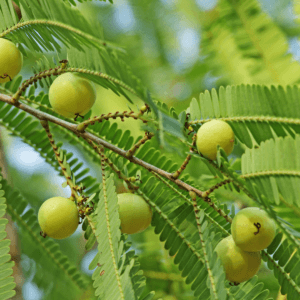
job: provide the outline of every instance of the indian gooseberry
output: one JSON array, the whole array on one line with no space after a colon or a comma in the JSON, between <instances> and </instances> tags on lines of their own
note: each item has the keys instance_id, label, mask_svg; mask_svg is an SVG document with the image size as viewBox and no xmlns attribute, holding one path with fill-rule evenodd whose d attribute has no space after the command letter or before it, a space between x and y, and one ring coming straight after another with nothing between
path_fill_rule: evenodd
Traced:
<instances>
[{"instance_id":1,"label":"indian gooseberry","mask_svg":"<svg viewBox=\"0 0 300 300\"><path fill-rule=\"evenodd\" d=\"M41 206L38 213L38 221L42 230L44 234L50 237L57 239L62 239L67 237L73 234L78 227L79 219L79 215L78 210L76 204L72 200L62 197L54 197L45 201Z\"/></svg>"},{"instance_id":2,"label":"indian gooseberry","mask_svg":"<svg viewBox=\"0 0 300 300\"><path fill-rule=\"evenodd\" d=\"M234 134L229 124L223 121L219 120L213 120L203 124L199 129L197 133L196 145L199 152L204 156L212 160L215 160L217 156L217 145L221 146L228 156L232 152L234 145Z\"/></svg>"},{"instance_id":3,"label":"indian gooseberry","mask_svg":"<svg viewBox=\"0 0 300 300\"><path fill-rule=\"evenodd\" d=\"M146 229L150 225L152 218L152 211L150 207L141 196L129 193L118 194L119 213L121 224L121 231L124 233L131 234L138 233Z\"/></svg>"},{"instance_id":4,"label":"indian gooseberry","mask_svg":"<svg viewBox=\"0 0 300 300\"><path fill-rule=\"evenodd\" d=\"M270 245L274 238L276 234L276 226L274 220L269 217L267 213L263 210L259 208L255 207L249 207L239 211L233 219L231 226L231 232L236 245L245 251L251 252L260 251L266 248Z\"/></svg>"},{"instance_id":5,"label":"indian gooseberry","mask_svg":"<svg viewBox=\"0 0 300 300\"><path fill-rule=\"evenodd\" d=\"M244 251L236 245L231 235L230 235L219 242L215 249L215 250L220 258L222 264L226 275L226 279L231 282L238 283L248 280L256 274L259 269L261 262L261 257L260 252L246 252Z\"/></svg>"},{"instance_id":6,"label":"indian gooseberry","mask_svg":"<svg viewBox=\"0 0 300 300\"><path fill-rule=\"evenodd\" d=\"M0 59L0 83L8 82L12 79L19 73L22 68L23 64L23 58L22 54L19 49L15 46L15 44L8 40L3 38L0 38L0 54L1 52ZM7 74L8 76L4 75Z\"/></svg>"},{"instance_id":7,"label":"indian gooseberry","mask_svg":"<svg viewBox=\"0 0 300 300\"><path fill-rule=\"evenodd\" d=\"M50 87L49 92L49 100L51 105L55 112L67 118L72 118L79 115L83 116L90 110L94 103L96 99L96 90L94 84L88 80L79 76L74 73L68 72L59 76L55 79Z\"/></svg>"}]
</instances>

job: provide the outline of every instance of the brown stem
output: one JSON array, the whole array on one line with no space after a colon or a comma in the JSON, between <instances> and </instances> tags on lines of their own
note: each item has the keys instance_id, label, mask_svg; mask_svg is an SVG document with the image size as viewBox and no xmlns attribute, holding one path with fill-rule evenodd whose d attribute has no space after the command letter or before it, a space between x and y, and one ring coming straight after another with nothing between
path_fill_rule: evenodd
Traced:
<instances>
[{"instance_id":1,"label":"brown stem","mask_svg":"<svg viewBox=\"0 0 300 300\"><path fill-rule=\"evenodd\" d=\"M111 118L113 119L120 118L123 122L124 120L124 118L132 118L136 120L139 119L145 123L149 122L148 121L147 119L141 117L141 113L134 113L134 111L126 112L128 111L121 112L121 113L117 111L113 114L111 113L105 114L107 115L103 114L100 116L94 116L93 120L89 118L89 119L77 125L77 130L81 132L84 132L86 128L90 125L94 125L97 122L101 123L103 120L107 120Z\"/></svg>"},{"instance_id":2,"label":"brown stem","mask_svg":"<svg viewBox=\"0 0 300 300\"><path fill-rule=\"evenodd\" d=\"M128 158L126 155L127 151L123 150L96 136L88 132L83 132L85 133L78 132L76 124L73 124L53 116L41 111L35 109L23 103L19 103L18 108L25 111L41 120L47 120L71 131L77 135L94 142L98 145L101 145L108 149L109 149L121 156L136 164L141 166L149 171L152 171L168 179L173 182L181 188L187 191L194 191L199 197L203 198L203 192L182 181L183 180L175 179L173 178L171 173L167 172L140 159L134 156ZM0 100L9 104L13 105L12 97L6 95L0 94ZM205 200L209 202L211 206L215 206L208 197Z\"/></svg>"},{"instance_id":3,"label":"brown stem","mask_svg":"<svg viewBox=\"0 0 300 300\"><path fill-rule=\"evenodd\" d=\"M178 170L173 173L172 176L174 179L178 178L180 175L185 169L189 162L191 158L191 156L189 153L186 158Z\"/></svg>"},{"instance_id":4,"label":"brown stem","mask_svg":"<svg viewBox=\"0 0 300 300\"><path fill-rule=\"evenodd\" d=\"M113 163L104 153L104 151L101 151L100 147L98 146L90 140L84 138L94 149L99 154L100 158L100 159L104 160L107 165L117 174L120 179L125 181L129 187L133 190L137 190L138 188L138 187L132 184L129 178L124 175Z\"/></svg>"},{"instance_id":5,"label":"brown stem","mask_svg":"<svg viewBox=\"0 0 300 300\"><path fill-rule=\"evenodd\" d=\"M19 106L19 102L18 101L23 92L25 92L27 88L28 87L32 84L33 84L39 80L43 79L41 78L46 78L51 76L52 75L59 75L65 72L64 68L61 66L59 66L53 69L46 70L37 74L36 74L29 79L23 82L21 86L18 89L18 90L13 96L11 100L11 104L16 105L14 106Z\"/></svg>"},{"instance_id":6,"label":"brown stem","mask_svg":"<svg viewBox=\"0 0 300 300\"><path fill-rule=\"evenodd\" d=\"M151 139L154 135L153 133L147 132L146 132L144 137L135 144L128 150L126 154L127 158L128 158L132 157L139 147L147 141Z\"/></svg>"},{"instance_id":7,"label":"brown stem","mask_svg":"<svg viewBox=\"0 0 300 300\"><path fill-rule=\"evenodd\" d=\"M228 183L232 182L232 179L227 179L223 181L218 183L212 187L210 188L206 191L205 191L203 195L205 196L203 197L206 197L215 190L224 185Z\"/></svg>"},{"instance_id":8,"label":"brown stem","mask_svg":"<svg viewBox=\"0 0 300 300\"><path fill-rule=\"evenodd\" d=\"M72 195L71 196L76 198L80 197L77 194L77 187L73 184L71 176L67 173L65 165L64 166L63 161L60 157L60 152L58 151L59 149L55 144L55 142L51 133L50 130L48 122L49 121L41 120L41 123L46 132L50 143L52 147L55 154L56 158L67 181L67 184L70 186Z\"/></svg>"}]
</instances>

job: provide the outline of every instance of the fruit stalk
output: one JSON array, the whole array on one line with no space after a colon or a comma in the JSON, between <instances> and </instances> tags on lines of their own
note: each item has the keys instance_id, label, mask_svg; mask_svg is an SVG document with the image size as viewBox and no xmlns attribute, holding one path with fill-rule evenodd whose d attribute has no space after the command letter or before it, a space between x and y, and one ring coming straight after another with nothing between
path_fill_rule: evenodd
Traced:
<instances>
[{"instance_id":1,"label":"fruit stalk","mask_svg":"<svg viewBox=\"0 0 300 300\"><path fill-rule=\"evenodd\" d=\"M36 117L41 120L46 120L54 123L69 130L78 136L83 138L94 142L99 145L101 145L108 149L125 158L128 159L126 156L126 151L88 132L81 133L76 130L77 125L63 120L31 107L22 103L19 103L18 108ZM187 191L194 191L198 196L202 198L203 192L195 188L181 180L172 178L172 174L154 166L138 158L133 156L129 160L134 163L141 166L149 171L159 175L169 180L174 183L179 187ZM208 202L210 206L229 222L231 223L231 218L227 215L220 209L208 198L203 199ZM0 100L9 104L13 105L12 100L10 96L0 94Z\"/></svg>"},{"instance_id":2,"label":"fruit stalk","mask_svg":"<svg viewBox=\"0 0 300 300\"><path fill-rule=\"evenodd\" d=\"M120 112L118 111L113 114L111 113L105 114L107 115L103 114L100 116L94 116L93 119L89 119L77 125L77 130L80 132L84 132L86 128L90 125L94 125L96 122L101 123L102 121L110 119L110 118L115 119L118 117L123 121L124 121L124 118L132 118L136 120L138 119L142 120L143 123L147 123L148 121L147 119L140 117L140 114L138 113L134 113L133 111L127 112L128 111Z\"/></svg>"},{"instance_id":3,"label":"fruit stalk","mask_svg":"<svg viewBox=\"0 0 300 300\"><path fill-rule=\"evenodd\" d=\"M202 199L205 201L220 215L228 222L231 223L232 221L231 217L225 213L222 209L217 206L207 197L207 198ZM188 202L189 204L193 204L192 203L185 195L181 193L170 184L163 178L159 175L154 172L150 172L155 176L167 186L182 198ZM208 219L222 230L223 230L225 234L227 234L229 233L212 218L211 218L208 214L206 215ZM211 201L206 201L209 199Z\"/></svg>"},{"instance_id":4,"label":"fruit stalk","mask_svg":"<svg viewBox=\"0 0 300 300\"><path fill-rule=\"evenodd\" d=\"M203 197L205 198L209 196L209 194L213 192L213 191L226 184L232 182L232 179L227 179L223 181L218 183L210 188L206 191L203 193Z\"/></svg>"},{"instance_id":5,"label":"fruit stalk","mask_svg":"<svg viewBox=\"0 0 300 300\"><path fill-rule=\"evenodd\" d=\"M112 170L113 171L115 172L120 179L125 181L130 188L130 189L135 190L136 190L140 187L134 185L130 180L130 179L123 174L113 163L104 153L105 152L101 150L101 146L98 146L90 140L86 139L86 140L100 156Z\"/></svg>"},{"instance_id":6,"label":"fruit stalk","mask_svg":"<svg viewBox=\"0 0 300 300\"><path fill-rule=\"evenodd\" d=\"M65 177L67 181L67 184L70 186L71 190L71 196L77 198L78 198L77 192L77 188L76 187L73 183L70 174L69 176L66 170L67 170L63 163L62 159L60 157L59 149L55 144L55 142L51 133L50 130L49 126L48 121L44 120L40 120L41 124L45 130L47 134L49 141L52 147L55 154L57 160L61 168L62 172Z\"/></svg>"},{"instance_id":7,"label":"fruit stalk","mask_svg":"<svg viewBox=\"0 0 300 300\"><path fill-rule=\"evenodd\" d=\"M189 162L191 158L191 156L189 153L186 158L178 170L173 173L172 176L175 179L177 179L180 175L185 169Z\"/></svg>"},{"instance_id":8,"label":"fruit stalk","mask_svg":"<svg viewBox=\"0 0 300 300\"><path fill-rule=\"evenodd\" d=\"M32 84L33 84L39 80L43 79L44 78L49 77L53 75L59 75L65 72L62 66L60 66L53 69L46 70L34 75L24 82L22 84L18 89L18 90L13 96L11 100L12 104L16 106L19 106L19 102L18 101L23 92L25 92L28 87Z\"/></svg>"},{"instance_id":9,"label":"fruit stalk","mask_svg":"<svg viewBox=\"0 0 300 300\"><path fill-rule=\"evenodd\" d=\"M147 141L151 139L154 135L153 133L145 131L145 136L135 144L128 150L127 151L126 156L127 158L131 158L139 147L145 143Z\"/></svg>"}]
</instances>

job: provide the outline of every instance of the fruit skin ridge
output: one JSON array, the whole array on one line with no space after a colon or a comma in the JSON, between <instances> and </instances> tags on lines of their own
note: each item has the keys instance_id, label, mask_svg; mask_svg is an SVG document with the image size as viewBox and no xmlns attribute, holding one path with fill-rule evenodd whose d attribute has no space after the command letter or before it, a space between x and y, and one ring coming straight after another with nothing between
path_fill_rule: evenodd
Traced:
<instances>
[{"instance_id":1,"label":"fruit skin ridge","mask_svg":"<svg viewBox=\"0 0 300 300\"><path fill-rule=\"evenodd\" d=\"M118 194L119 215L121 222L121 231L124 233L131 234L138 233L146 229L150 225L152 218L152 211L150 207L146 202L141 196L129 193Z\"/></svg>"},{"instance_id":2,"label":"fruit skin ridge","mask_svg":"<svg viewBox=\"0 0 300 300\"><path fill-rule=\"evenodd\" d=\"M226 279L232 282L240 283L247 280L251 278L256 274L260 267L261 261L261 257L260 252L246 252L244 251L236 245L231 235L230 235L219 242L215 249L215 250L220 258L226 274Z\"/></svg>"},{"instance_id":3,"label":"fruit skin ridge","mask_svg":"<svg viewBox=\"0 0 300 300\"><path fill-rule=\"evenodd\" d=\"M2 38L0 38L0 76L3 76L6 72L12 79L21 71L23 64L23 56L19 49L16 47L14 43L6 39ZM10 81L9 77L5 77L7 78L0 78L0 83L2 83Z\"/></svg>"},{"instance_id":4,"label":"fruit skin ridge","mask_svg":"<svg viewBox=\"0 0 300 300\"><path fill-rule=\"evenodd\" d=\"M59 76L55 79L50 87L49 92L49 101L54 111L63 116L67 118L73 118L78 114L84 116L91 108L95 102L96 98L96 92L95 85L87 79L81 77L75 73L67 72Z\"/></svg>"},{"instance_id":5,"label":"fruit skin ridge","mask_svg":"<svg viewBox=\"0 0 300 300\"><path fill-rule=\"evenodd\" d=\"M74 233L78 226L79 220L79 215L78 210L76 204L72 200L62 197L52 197L45 201L41 206L38 213L38 221L43 232L45 234L50 237L57 239L62 239L67 237Z\"/></svg>"},{"instance_id":6,"label":"fruit skin ridge","mask_svg":"<svg viewBox=\"0 0 300 300\"><path fill-rule=\"evenodd\" d=\"M212 160L215 160L217 156L217 145L221 146L228 156L231 153L234 147L234 134L232 129L229 124L221 120L213 120L203 124L199 129L197 133L197 137L196 144L198 151L199 152L206 157Z\"/></svg>"},{"instance_id":7,"label":"fruit skin ridge","mask_svg":"<svg viewBox=\"0 0 300 300\"><path fill-rule=\"evenodd\" d=\"M231 232L236 245L245 251L251 252L260 251L268 247L271 243L275 237L276 233L276 225L273 219L271 219L265 211L257 207L249 207L239 211L235 216L232 221L231 228Z\"/></svg>"}]
</instances>

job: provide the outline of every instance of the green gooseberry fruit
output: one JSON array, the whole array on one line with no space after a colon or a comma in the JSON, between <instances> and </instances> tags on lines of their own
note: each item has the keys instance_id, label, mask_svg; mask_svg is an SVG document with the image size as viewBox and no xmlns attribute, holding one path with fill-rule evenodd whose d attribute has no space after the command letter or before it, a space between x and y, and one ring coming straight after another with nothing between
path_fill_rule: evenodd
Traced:
<instances>
[{"instance_id":1,"label":"green gooseberry fruit","mask_svg":"<svg viewBox=\"0 0 300 300\"><path fill-rule=\"evenodd\" d=\"M215 160L217 156L217 147L218 145L222 147L228 156L231 153L234 147L234 134L232 129L229 124L223 121L219 120L213 120L203 124L199 129L197 133L196 145L199 152L204 156L212 160Z\"/></svg>"},{"instance_id":2,"label":"green gooseberry fruit","mask_svg":"<svg viewBox=\"0 0 300 300\"><path fill-rule=\"evenodd\" d=\"M38 213L38 221L43 232L45 234L50 237L57 239L63 239L73 234L77 228L79 223L79 215L78 210L76 204L72 200L62 197L52 197L44 202L41 206Z\"/></svg>"},{"instance_id":3,"label":"green gooseberry fruit","mask_svg":"<svg viewBox=\"0 0 300 300\"><path fill-rule=\"evenodd\" d=\"M219 242L215 249L215 250L220 258L222 264L226 275L226 279L232 282L236 283L240 283L250 279L256 274L260 267L261 261L261 257L260 252L246 252L244 251L236 245L231 235L230 235Z\"/></svg>"},{"instance_id":4,"label":"green gooseberry fruit","mask_svg":"<svg viewBox=\"0 0 300 300\"><path fill-rule=\"evenodd\" d=\"M23 64L23 56L19 49L15 46L15 44L8 40L3 38L0 38L0 51L1 55L0 56L0 83L2 83L10 81L10 77L12 79L19 73L22 68ZM10 76L5 77L5 75L6 74Z\"/></svg>"},{"instance_id":5,"label":"green gooseberry fruit","mask_svg":"<svg viewBox=\"0 0 300 300\"><path fill-rule=\"evenodd\" d=\"M49 92L49 100L52 107L54 111L63 116L67 118L73 118L78 115L83 116L89 111L95 102L96 98L96 90L94 84L87 79L83 78L76 74L71 72L67 72L59 76L55 79L50 87Z\"/></svg>"},{"instance_id":6,"label":"green gooseberry fruit","mask_svg":"<svg viewBox=\"0 0 300 300\"><path fill-rule=\"evenodd\" d=\"M274 238L276 234L276 226L274 220L269 217L267 213L263 210L259 208L255 207L249 207L239 211L233 219L231 226L231 232L236 245L245 251L251 252L260 251L266 248L270 245Z\"/></svg>"},{"instance_id":7,"label":"green gooseberry fruit","mask_svg":"<svg viewBox=\"0 0 300 300\"><path fill-rule=\"evenodd\" d=\"M141 196L129 193L118 194L119 213L121 224L121 231L124 233L131 234L138 233L146 229L150 225L152 218L152 211L150 207Z\"/></svg>"}]
</instances>

